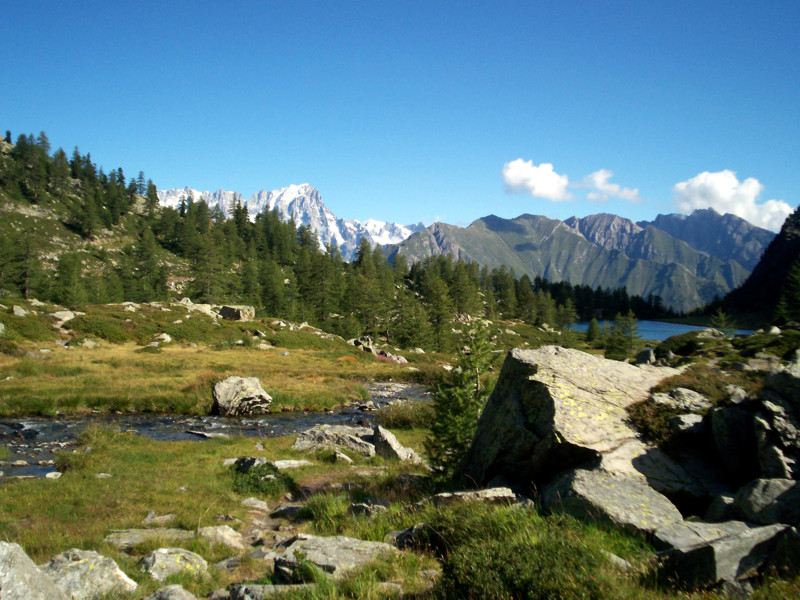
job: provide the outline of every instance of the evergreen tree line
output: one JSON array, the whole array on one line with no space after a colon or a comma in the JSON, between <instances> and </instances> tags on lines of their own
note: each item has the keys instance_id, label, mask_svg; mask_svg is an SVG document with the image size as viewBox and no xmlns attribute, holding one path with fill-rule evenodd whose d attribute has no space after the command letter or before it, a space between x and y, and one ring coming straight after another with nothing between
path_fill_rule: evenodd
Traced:
<instances>
[{"instance_id":1,"label":"evergreen tree line","mask_svg":"<svg viewBox=\"0 0 800 600\"><path fill-rule=\"evenodd\" d=\"M644 318L664 314L659 298L630 297L624 290L605 290L516 276L504 266L494 270L447 256L433 256L410 266L402 255L390 265L381 249L362 239L352 263L346 263L336 247L322 248L316 235L308 227L282 220L276 212L263 212L250 222L246 206L236 198L230 219L201 201L188 196L177 209L159 207L154 184L140 176L126 184L121 169L106 175L76 150L61 168L63 150L49 157L45 133L36 138L20 136L11 155L12 161L0 170L0 183L7 194L32 203L62 202L68 208L65 222L89 240L101 226L134 239L118 253L94 252L93 261L85 251L60 255L54 277L46 276L32 246L25 247L25 232L6 232L4 247L14 249L1 260L0 283L4 289L73 306L88 302L151 301L168 300L183 283L183 293L196 302L252 304L265 315L306 322L347 338L364 334L383 337L400 346L445 349L453 336L449 335L458 314L520 320L534 325L566 328L580 318L602 317L632 310ZM167 267L172 254L185 259L190 271L181 278ZM36 179L31 177L31 160L44 166ZM90 263L103 265L91 271Z\"/></svg>"}]
</instances>

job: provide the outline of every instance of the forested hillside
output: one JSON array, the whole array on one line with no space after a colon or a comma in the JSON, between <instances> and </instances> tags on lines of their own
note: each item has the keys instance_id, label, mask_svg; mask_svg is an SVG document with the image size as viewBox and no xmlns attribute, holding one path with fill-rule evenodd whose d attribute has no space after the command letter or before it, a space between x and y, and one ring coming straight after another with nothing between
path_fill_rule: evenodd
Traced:
<instances>
[{"instance_id":1,"label":"forested hillside","mask_svg":"<svg viewBox=\"0 0 800 600\"><path fill-rule=\"evenodd\" d=\"M664 314L659 297L631 297L623 290L596 289L516 276L512 268L490 268L441 254L410 265L399 255L391 266L380 247L373 248L363 239L351 264L344 261L335 247L322 252L312 230L281 220L277 213L263 212L251 222L245 207L237 204L230 219L193 198L176 209L159 207L155 185L141 173L127 179L121 168L106 171L76 148L69 159L61 148L52 153L46 134L19 136L13 145L9 132L0 144L0 195L3 218L0 233L0 287L4 293L50 300L69 306L129 300L143 302L186 296L196 302L253 304L262 314L307 322L347 338L363 334L380 335L403 346L438 347L446 346L452 323L466 315L522 320L532 324L565 327L579 318L611 318L632 308L640 318Z\"/></svg>"}]
</instances>

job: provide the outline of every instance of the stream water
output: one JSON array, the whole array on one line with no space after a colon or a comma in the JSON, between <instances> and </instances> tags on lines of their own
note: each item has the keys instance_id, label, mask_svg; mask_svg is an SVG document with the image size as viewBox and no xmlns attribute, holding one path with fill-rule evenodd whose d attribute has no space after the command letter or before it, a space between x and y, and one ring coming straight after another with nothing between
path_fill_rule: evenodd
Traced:
<instances>
[{"instance_id":1,"label":"stream water","mask_svg":"<svg viewBox=\"0 0 800 600\"><path fill-rule=\"evenodd\" d=\"M10 450L10 457L0 463L0 481L12 477L43 477L48 473L56 470L53 464L56 452L73 450L80 434L89 427L101 427L122 432L132 432L159 441L201 440L217 437L275 437L294 434L320 424L372 424L373 414L354 405L327 412L279 413L247 418L230 418L210 416L180 416L141 414L131 415L95 415L71 417L31 417L0 419L0 445ZM376 383L367 386L374 407L378 409L396 400L418 400L430 397L430 391L424 386L412 384Z\"/></svg>"}]
</instances>

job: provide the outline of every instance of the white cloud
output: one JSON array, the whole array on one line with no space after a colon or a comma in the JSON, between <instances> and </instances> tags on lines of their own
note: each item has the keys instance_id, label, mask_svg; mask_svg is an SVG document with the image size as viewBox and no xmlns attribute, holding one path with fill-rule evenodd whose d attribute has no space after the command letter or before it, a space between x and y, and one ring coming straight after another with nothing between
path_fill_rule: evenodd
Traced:
<instances>
[{"instance_id":1,"label":"white cloud","mask_svg":"<svg viewBox=\"0 0 800 600\"><path fill-rule=\"evenodd\" d=\"M642 202L638 189L624 188L618 184L608 182L613 175L612 171L605 169L601 169L588 175L584 178L585 186L591 187L593 191L588 192L586 198L591 201L602 202L608 201L612 197L636 203Z\"/></svg>"},{"instance_id":2,"label":"white cloud","mask_svg":"<svg viewBox=\"0 0 800 600\"><path fill-rule=\"evenodd\" d=\"M696 209L705 208L712 208L721 214L730 213L738 216L758 226L775 231L779 230L788 215L793 212L789 204L781 200L769 200L758 204L757 200L764 187L756 178L748 178L740 183L735 172L728 170L718 172L704 172L686 181L676 184L673 188L678 209L687 214Z\"/></svg>"},{"instance_id":3,"label":"white cloud","mask_svg":"<svg viewBox=\"0 0 800 600\"><path fill-rule=\"evenodd\" d=\"M538 166L534 165L532 161L525 161L520 158L503 165L502 174L508 192L527 193L535 197L543 198L558 202L571 200L572 196L567 190L569 183L568 176L556 174L551 163L543 163Z\"/></svg>"}]
</instances>

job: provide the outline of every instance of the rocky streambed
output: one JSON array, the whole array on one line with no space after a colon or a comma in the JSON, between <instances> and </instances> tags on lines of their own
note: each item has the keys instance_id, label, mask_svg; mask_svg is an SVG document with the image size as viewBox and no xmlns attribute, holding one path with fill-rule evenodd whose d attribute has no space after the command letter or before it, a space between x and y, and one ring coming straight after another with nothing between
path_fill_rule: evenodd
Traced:
<instances>
[{"instance_id":1,"label":"rocky streambed","mask_svg":"<svg viewBox=\"0 0 800 600\"><path fill-rule=\"evenodd\" d=\"M198 441L219 437L276 437L296 434L318 425L371 425L374 420L372 412L394 402L420 400L430 398L430 391L423 385L388 382L377 382L366 386L371 400L327 412L285 412L251 417L189 416L145 414L120 415L98 414L63 417L31 417L8 419L0 419L0 445L10 450L10 456L0 463L0 481L14 477L44 477L55 470L55 453L76 447L79 435L88 428L99 427L124 432L132 432L159 441Z\"/></svg>"}]
</instances>

